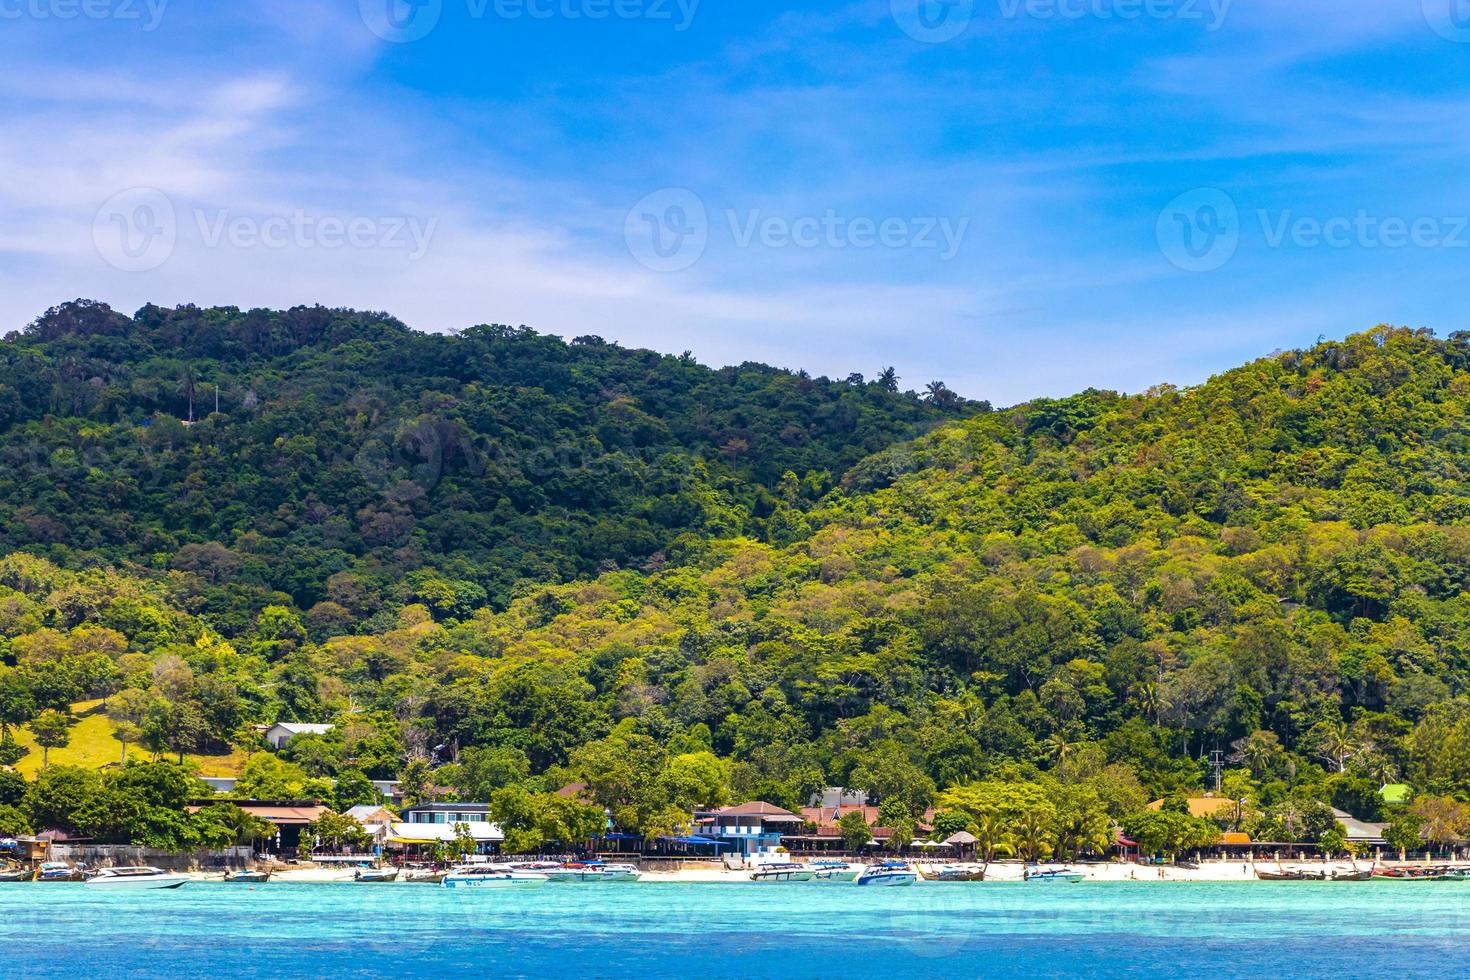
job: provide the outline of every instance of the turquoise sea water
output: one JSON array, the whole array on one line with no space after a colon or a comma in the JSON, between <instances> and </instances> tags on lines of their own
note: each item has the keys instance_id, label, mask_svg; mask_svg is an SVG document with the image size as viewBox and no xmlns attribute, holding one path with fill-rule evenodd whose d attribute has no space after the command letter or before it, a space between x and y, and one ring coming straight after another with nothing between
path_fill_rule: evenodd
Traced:
<instances>
[{"instance_id":1,"label":"turquoise sea water","mask_svg":"<svg viewBox=\"0 0 1470 980\"><path fill-rule=\"evenodd\" d=\"M923 884L901 889L865 889L850 885L656 884L575 886L468 892L416 885L270 884L255 887L195 882L175 891L98 894L80 885L0 885L0 977L353 977L368 976L687 977L713 974L767 977L1179 976L1470 976L1470 883L1371 883L1248 883Z\"/></svg>"}]
</instances>

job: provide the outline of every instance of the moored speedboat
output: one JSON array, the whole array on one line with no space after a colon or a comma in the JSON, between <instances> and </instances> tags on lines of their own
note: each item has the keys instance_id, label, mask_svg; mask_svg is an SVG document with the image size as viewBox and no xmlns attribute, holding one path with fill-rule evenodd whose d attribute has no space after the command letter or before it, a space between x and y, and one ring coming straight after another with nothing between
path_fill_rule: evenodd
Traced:
<instances>
[{"instance_id":1,"label":"moored speedboat","mask_svg":"<svg viewBox=\"0 0 1470 980\"><path fill-rule=\"evenodd\" d=\"M443 878L442 885L448 888L511 887L520 887L545 884L550 880L547 874L542 872L516 870L507 866L493 865L475 865L455 868Z\"/></svg>"},{"instance_id":2,"label":"moored speedboat","mask_svg":"<svg viewBox=\"0 0 1470 980\"><path fill-rule=\"evenodd\" d=\"M856 879L860 871L858 867L843 861L831 860L812 861L808 866L813 872L813 880L821 882L851 882Z\"/></svg>"},{"instance_id":3,"label":"moored speedboat","mask_svg":"<svg viewBox=\"0 0 1470 980\"><path fill-rule=\"evenodd\" d=\"M187 875L171 872L148 866L128 866L103 869L86 881L86 887L105 890L142 889L172 889L180 887L190 880Z\"/></svg>"},{"instance_id":4,"label":"moored speedboat","mask_svg":"<svg viewBox=\"0 0 1470 980\"><path fill-rule=\"evenodd\" d=\"M1085 874L1064 868L1060 869L1048 868L1049 869L1027 870L1024 880L1028 882L1047 883L1075 883L1085 880Z\"/></svg>"},{"instance_id":5,"label":"moored speedboat","mask_svg":"<svg viewBox=\"0 0 1470 980\"><path fill-rule=\"evenodd\" d=\"M640 879L641 873L635 866L626 864L608 864L598 861L568 864L546 869L538 869L538 873L544 874L550 882L573 883L596 883L635 882Z\"/></svg>"},{"instance_id":6,"label":"moored speedboat","mask_svg":"<svg viewBox=\"0 0 1470 980\"><path fill-rule=\"evenodd\" d=\"M918 880L918 875L906 863L893 861L869 866L856 878L856 884L862 886L911 886Z\"/></svg>"},{"instance_id":7,"label":"moored speedboat","mask_svg":"<svg viewBox=\"0 0 1470 980\"><path fill-rule=\"evenodd\" d=\"M271 872L243 869L228 873L224 878L225 882L231 883L262 884L268 882L271 876Z\"/></svg>"},{"instance_id":8,"label":"moored speedboat","mask_svg":"<svg viewBox=\"0 0 1470 980\"><path fill-rule=\"evenodd\" d=\"M25 868L10 868L6 869L0 869L0 883L7 883L30 882L35 874L32 870Z\"/></svg>"},{"instance_id":9,"label":"moored speedboat","mask_svg":"<svg viewBox=\"0 0 1470 980\"><path fill-rule=\"evenodd\" d=\"M361 868L354 873L353 881L359 883L390 883L396 881L399 871L395 868Z\"/></svg>"},{"instance_id":10,"label":"moored speedboat","mask_svg":"<svg viewBox=\"0 0 1470 980\"><path fill-rule=\"evenodd\" d=\"M799 864L786 862L763 865L751 873L750 880L754 882L786 882L809 881L814 878L815 872L806 866Z\"/></svg>"}]
</instances>

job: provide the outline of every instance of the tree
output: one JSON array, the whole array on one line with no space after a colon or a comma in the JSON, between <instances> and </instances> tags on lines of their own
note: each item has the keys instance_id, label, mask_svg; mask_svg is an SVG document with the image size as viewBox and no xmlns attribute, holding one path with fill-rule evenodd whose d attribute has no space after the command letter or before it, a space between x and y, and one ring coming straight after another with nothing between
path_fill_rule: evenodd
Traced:
<instances>
[{"instance_id":1,"label":"tree","mask_svg":"<svg viewBox=\"0 0 1470 980\"><path fill-rule=\"evenodd\" d=\"M64 748L69 744L71 736L71 727L74 720L68 715L53 709L47 709L35 717L28 725L43 753L42 765L47 767L49 760L49 749L54 748Z\"/></svg>"},{"instance_id":2,"label":"tree","mask_svg":"<svg viewBox=\"0 0 1470 980\"><path fill-rule=\"evenodd\" d=\"M300 767L268 754L259 754L248 760L236 782L235 794L246 799L283 800L301 799L306 790L308 777L305 771Z\"/></svg>"},{"instance_id":3,"label":"tree","mask_svg":"<svg viewBox=\"0 0 1470 980\"><path fill-rule=\"evenodd\" d=\"M136 688L131 688L120 691L109 699L105 712L112 723L113 736L121 743L121 763L126 765L128 745L140 741L143 736L142 726L148 715L151 699L147 693Z\"/></svg>"},{"instance_id":4,"label":"tree","mask_svg":"<svg viewBox=\"0 0 1470 980\"><path fill-rule=\"evenodd\" d=\"M421 758L411 758L404 764L398 775L399 787L406 805L412 806L429 801L430 769L428 762Z\"/></svg>"},{"instance_id":5,"label":"tree","mask_svg":"<svg viewBox=\"0 0 1470 980\"><path fill-rule=\"evenodd\" d=\"M318 846L333 849L346 847L359 849L367 847L371 843L372 837L357 820L349 816L329 810L320 815L317 820L307 825L306 832L315 839Z\"/></svg>"},{"instance_id":6,"label":"tree","mask_svg":"<svg viewBox=\"0 0 1470 980\"><path fill-rule=\"evenodd\" d=\"M1346 829L1339 823L1332 828L1323 833L1318 840L1319 849L1325 858L1330 859L1347 848Z\"/></svg>"},{"instance_id":7,"label":"tree","mask_svg":"<svg viewBox=\"0 0 1470 980\"><path fill-rule=\"evenodd\" d=\"M873 835L861 809L853 809L842 815L837 822L838 829L843 839L847 850L851 852L858 852L873 839Z\"/></svg>"},{"instance_id":8,"label":"tree","mask_svg":"<svg viewBox=\"0 0 1470 980\"><path fill-rule=\"evenodd\" d=\"M1384 838L1399 854L1402 861L1408 852L1419 850L1424 844L1424 820L1409 809L1394 814L1384 831Z\"/></svg>"},{"instance_id":9,"label":"tree","mask_svg":"<svg viewBox=\"0 0 1470 980\"><path fill-rule=\"evenodd\" d=\"M1254 776L1259 777L1267 773L1276 763L1282 754L1282 750L1279 737L1272 731L1257 731L1247 737L1231 743L1236 751L1228 757L1233 761L1245 761Z\"/></svg>"},{"instance_id":10,"label":"tree","mask_svg":"<svg viewBox=\"0 0 1470 980\"><path fill-rule=\"evenodd\" d=\"M35 715L36 706L34 695L24 674L17 669L0 665L0 741L11 741L11 728L23 725Z\"/></svg>"},{"instance_id":11,"label":"tree","mask_svg":"<svg viewBox=\"0 0 1470 980\"><path fill-rule=\"evenodd\" d=\"M1459 842L1470 828L1470 807L1453 799L1446 797L1425 796L1417 798L1409 809L1421 821L1422 833L1428 843L1447 848Z\"/></svg>"},{"instance_id":12,"label":"tree","mask_svg":"<svg viewBox=\"0 0 1470 980\"><path fill-rule=\"evenodd\" d=\"M1016 843L1014 835L1007 825L1006 819L999 811L985 812L978 816L971 832L976 836L976 848L983 861L982 870L982 880L988 872L988 867L998 856L1015 853Z\"/></svg>"},{"instance_id":13,"label":"tree","mask_svg":"<svg viewBox=\"0 0 1470 980\"><path fill-rule=\"evenodd\" d=\"M1335 772L1342 773L1346 772L1348 762L1361 751L1361 745L1351 734L1346 723L1338 718L1318 723L1308 735L1308 741L1315 746L1318 757L1330 765Z\"/></svg>"},{"instance_id":14,"label":"tree","mask_svg":"<svg viewBox=\"0 0 1470 980\"><path fill-rule=\"evenodd\" d=\"M361 770L348 767L337 774L335 786L335 802L338 811L345 811L356 805L377 804L382 803L382 796L373 783Z\"/></svg>"}]
</instances>

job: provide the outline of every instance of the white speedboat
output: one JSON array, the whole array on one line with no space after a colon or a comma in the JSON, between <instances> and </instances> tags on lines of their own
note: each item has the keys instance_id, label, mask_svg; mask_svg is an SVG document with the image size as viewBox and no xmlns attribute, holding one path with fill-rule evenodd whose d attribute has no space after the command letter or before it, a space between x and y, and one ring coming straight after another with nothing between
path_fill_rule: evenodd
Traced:
<instances>
[{"instance_id":1,"label":"white speedboat","mask_svg":"<svg viewBox=\"0 0 1470 980\"><path fill-rule=\"evenodd\" d=\"M520 887L544 884L550 880L548 874L542 872L518 870L506 866L488 865L475 865L456 868L443 878L442 886L448 888Z\"/></svg>"},{"instance_id":2,"label":"white speedboat","mask_svg":"<svg viewBox=\"0 0 1470 980\"><path fill-rule=\"evenodd\" d=\"M139 889L172 889L180 887L190 880L187 875L165 871L154 867L136 866L108 868L103 869L85 882L85 887L106 890Z\"/></svg>"},{"instance_id":3,"label":"white speedboat","mask_svg":"<svg viewBox=\"0 0 1470 980\"><path fill-rule=\"evenodd\" d=\"M358 869L354 874L353 882L368 884L373 883L392 883L397 880L399 873L398 868L374 868L370 867Z\"/></svg>"},{"instance_id":4,"label":"white speedboat","mask_svg":"<svg viewBox=\"0 0 1470 980\"><path fill-rule=\"evenodd\" d=\"M885 862L867 867L856 879L856 884L862 886L911 886L918 880L918 874L907 865L901 862Z\"/></svg>"},{"instance_id":5,"label":"white speedboat","mask_svg":"<svg viewBox=\"0 0 1470 980\"><path fill-rule=\"evenodd\" d=\"M811 869L804 865L793 863L772 863L760 867L751 873L750 877L753 882L785 882L808 881L813 879L814 873Z\"/></svg>"},{"instance_id":6,"label":"white speedboat","mask_svg":"<svg viewBox=\"0 0 1470 980\"><path fill-rule=\"evenodd\" d=\"M822 860L811 862L808 866L813 872L813 880L821 882L841 882L845 883L854 881L860 873L860 867L843 861L833 860Z\"/></svg>"},{"instance_id":7,"label":"white speedboat","mask_svg":"<svg viewBox=\"0 0 1470 980\"><path fill-rule=\"evenodd\" d=\"M271 873L266 871L243 869L227 873L223 880L228 883L263 884L269 881Z\"/></svg>"},{"instance_id":8,"label":"white speedboat","mask_svg":"<svg viewBox=\"0 0 1470 980\"><path fill-rule=\"evenodd\" d=\"M1076 883L1085 880L1085 874L1066 868L1050 868L1038 869L1027 869L1024 873L1024 880L1030 883Z\"/></svg>"},{"instance_id":9,"label":"white speedboat","mask_svg":"<svg viewBox=\"0 0 1470 980\"><path fill-rule=\"evenodd\" d=\"M585 862L570 864L540 870L551 882L572 883L594 883L635 882L640 879L641 873L635 866L624 864L608 864L601 862Z\"/></svg>"}]
</instances>

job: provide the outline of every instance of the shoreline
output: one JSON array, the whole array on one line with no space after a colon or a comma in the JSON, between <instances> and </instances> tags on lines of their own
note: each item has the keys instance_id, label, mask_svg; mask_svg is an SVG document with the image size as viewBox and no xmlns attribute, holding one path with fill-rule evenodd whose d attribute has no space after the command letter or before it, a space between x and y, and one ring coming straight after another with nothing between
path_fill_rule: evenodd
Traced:
<instances>
[{"instance_id":1,"label":"shoreline","mask_svg":"<svg viewBox=\"0 0 1470 980\"><path fill-rule=\"evenodd\" d=\"M1275 871L1280 868L1349 873L1356 869L1351 861L1303 861L1276 862L1220 861L1203 862L1198 868L1183 868L1172 865L1110 864L1053 864L1040 866L1044 868L1064 868L1085 875L1086 882L1205 883L1257 882L1256 870ZM750 869L687 868L673 871L645 871L637 884L738 884L750 882ZM311 867L272 872L271 883L332 884L354 884L352 868ZM984 882L958 882L945 884L993 884L1022 882L1024 865L1018 862L992 862ZM936 884L937 870L958 862L910 862L926 879L919 884ZM1370 861L1357 862L1356 870L1361 871L1374 867L1394 867L1441 866L1432 862ZM185 872L197 882L221 882L224 872ZM400 880L389 885L420 884ZM1458 862L1444 862L1443 866L1456 866Z\"/></svg>"}]
</instances>

